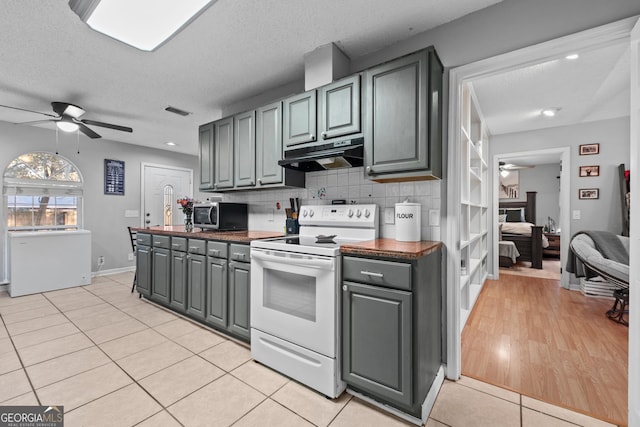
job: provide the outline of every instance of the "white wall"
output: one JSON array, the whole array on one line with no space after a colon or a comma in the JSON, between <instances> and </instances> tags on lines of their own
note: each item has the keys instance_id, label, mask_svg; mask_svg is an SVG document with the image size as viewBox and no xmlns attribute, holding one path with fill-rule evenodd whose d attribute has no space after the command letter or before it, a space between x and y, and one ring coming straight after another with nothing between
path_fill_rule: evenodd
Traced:
<instances>
[{"instance_id":1,"label":"white wall","mask_svg":"<svg viewBox=\"0 0 640 427\"><path fill-rule=\"evenodd\" d=\"M198 160L196 156L192 156L116 142L103 139L91 140L83 136L80 137L80 154L77 154L76 135L59 132L59 154L67 158L78 167L84 179L84 228L92 231L92 272L97 270L97 255L105 256L105 263L102 269L107 270L134 266L134 261L128 261L127 256L132 250L126 226L141 226L140 218L125 218L124 214L125 210L141 210L140 175L140 166L142 162L194 169L194 181L199 182ZM56 152L55 131L51 129L28 126L18 126L0 121L0 171L4 171L10 161L22 154L33 151ZM104 195L104 158L125 161L125 196ZM3 231L6 220L4 208L0 214ZM6 242L6 233L3 233L3 248Z\"/></svg>"},{"instance_id":2,"label":"white wall","mask_svg":"<svg viewBox=\"0 0 640 427\"><path fill-rule=\"evenodd\" d=\"M629 117L593 122L577 125L552 128L535 131L492 136L490 147L490 158L499 153L514 153L520 151L530 151L534 146L536 150L566 146L571 147L571 159L570 212L580 210L581 219L570 221L570 230L563 230L563 236L570 236L581 230L603 230L620 233L622 224L619 203L619 187L617 170L618 164L628 162L629 156ZM590 143L600 143L600 154L596 155L582 156L578 155L578 145ZM600 177L578 177L578 168L582 165L600 165ZM600 198L596 200L579 200L578 195L578 188L600 188Z\"/></svg>"}]
</instances>

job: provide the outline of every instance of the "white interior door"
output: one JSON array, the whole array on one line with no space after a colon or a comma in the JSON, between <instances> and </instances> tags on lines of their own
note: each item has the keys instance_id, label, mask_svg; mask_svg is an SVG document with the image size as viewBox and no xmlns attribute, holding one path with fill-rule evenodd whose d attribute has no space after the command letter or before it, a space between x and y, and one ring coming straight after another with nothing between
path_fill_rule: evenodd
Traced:
<instances>
[{"instance_id":1,"label":"white interior door","mask_svg":"<svg viewBox=\"0 0 640 427\"><path fill-rule=\"evenodd\" d=\"M177 204L177 199L187 196L192 198L192 181L193 171L189 169L176 168L158 165L142 164L142 192L143 196L142 213L142 226L180 225L184 223L184 216L180 208Z\"/></svg>"},{"instance_id":2,"label":"white interior door","mask_svg":"<svg viewBox=\"0 0 640 427\"><path fill-rule=\"evenodd\" d=\"M638 20L631 32L630 51L631 76L630 81L630 158L630 187L633 192L631 199L630 222L630 260L638 261L640 254L640 216L639 201L640 175L639 162L640 150L638 146L640 141L640 20ZM628 399L628 426L633 427L640 426L640 366L640 313L638 309L640 302L640 268L637 262L630 262L630 277L629 326L629 365L628 382L629 386Z\"/></svg>"}]
</instances>

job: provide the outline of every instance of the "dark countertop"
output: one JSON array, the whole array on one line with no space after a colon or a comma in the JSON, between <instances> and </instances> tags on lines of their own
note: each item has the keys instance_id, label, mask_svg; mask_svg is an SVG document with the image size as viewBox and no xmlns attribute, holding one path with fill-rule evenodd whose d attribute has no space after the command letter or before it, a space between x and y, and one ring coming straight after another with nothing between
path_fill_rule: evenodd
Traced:
<instances>
[{"instance_id":1,"label":"dark countertop","mask_svg":"<svg viewBox=\"0 0 640 427\"><path fill-rule=\"evenodd\" d=\"M387 238L380 238L375 240L357 243L347 244L342 244L340 250L343 255L359 255L377 257L383 257L410 260L414 260L429 254L442 246L441 242L434 241L402 242Z\"/></svg>"},{"instance_id":2,"label":"dark countertop","mask_svg":"<svg viewBox=\"0 0 640 427\"><path fill-rule=\"evenodd\" d=\"M271 231L216 231L212 230L206 231L200 231L197 227L191 232L186 232L183 226L155 226L143 228L132 228L133 231L144 233L201 239L208 240L214 240L236 242L249 243L253 240L280 237L284 234Z\"/></svg>"}]
</instances>

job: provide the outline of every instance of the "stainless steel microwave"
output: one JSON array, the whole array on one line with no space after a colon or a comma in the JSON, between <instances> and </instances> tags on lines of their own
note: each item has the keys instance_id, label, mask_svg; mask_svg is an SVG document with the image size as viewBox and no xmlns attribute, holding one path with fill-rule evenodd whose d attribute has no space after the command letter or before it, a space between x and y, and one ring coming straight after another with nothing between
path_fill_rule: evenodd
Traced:
<instances>
[{"instance_id":1,"label":"stainless steel microwave","mask_svg":"<svg viewBox=\"0 0 640 427\"><path fill-rule=\"evenodd\" d=\"M248 205L243 203L219 202L212 202L210 203L196 204L193 208L193 220L194 226L203 229L210 229L230 231L231 230L247 230L248 224Z\"/></svg>"}]
</instances>

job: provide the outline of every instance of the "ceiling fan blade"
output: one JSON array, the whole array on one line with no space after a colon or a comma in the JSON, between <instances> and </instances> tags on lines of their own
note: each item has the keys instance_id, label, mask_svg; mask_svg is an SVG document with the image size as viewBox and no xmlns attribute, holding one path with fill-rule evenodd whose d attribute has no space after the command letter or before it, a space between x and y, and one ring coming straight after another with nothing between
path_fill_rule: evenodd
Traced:
<instances>
[{"instance_id":1,"label":"ceiling fan blade","mask_svg":"<svg viewBox=\"0 0 640 427\"><path fill-rule=\"evenodd\" d=\"M10 106L4 105L0 105L0 107L2 107L17 110L34 113L43 115L55 118L58 118L59 116L54 115L37 111Z\"/></svg>"},{"instance_id":2,"label":"ceiling fan blade","mask_svg":"<svg viewBox=\"0 0 640 427\"><path fill-rule=\"evenodd\" d=\"M84 124L78 121L74 122L79 126L79 131L83 133L90 138L94 139L101 138L101 137L102 136L95 132Z\"/></svg>"},{"instance_id":3,"label":"ceiling fan blade","mask_svg":"<svg viewBox=\"0 0 640 427\"><path fill-rule=\"evenodd\" d=\"M131 133L133 128L118 125L101 122L90 120L84 119L86 120L81 120L82 123L89 125L102 127Z\"/></svg>"},{"instance_id":4,"label":"ceiling fan blade","mask_svg":"<svg viewBox=\"0 0 640 427\"><path fill-rule=\"evenodd\" d=\"M54 119L41 119L43 120L39 120L23 122L14 123L12 124L23 125L29 125L41 123L52 122L58 121Z\"/></svg>"}]
</instances>

